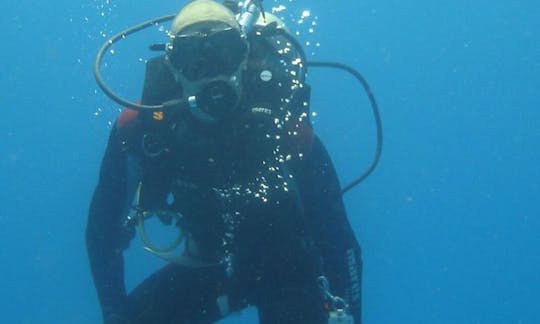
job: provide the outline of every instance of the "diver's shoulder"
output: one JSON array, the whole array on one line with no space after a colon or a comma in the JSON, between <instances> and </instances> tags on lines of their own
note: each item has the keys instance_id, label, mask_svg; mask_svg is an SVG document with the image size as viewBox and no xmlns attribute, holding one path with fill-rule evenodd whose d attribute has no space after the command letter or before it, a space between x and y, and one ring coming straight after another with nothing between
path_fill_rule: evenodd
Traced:
<instances>
[{"instance_id":1,"label":"diver's shoulder","mask_svg":"<svg viewBox=\"0 0 540 324\"><path fill-rule=\"evenodd\" d=\"M140 114L138 110L133 109L129 108L125 108L117 119L115 124L116 134L117 140L124 151L128 150L133 147L133 143L136 142L140 135Z\"/></svg>"},{"instance_id":2,"label":"diver's shoulder","mask_svg":"<svg viewBox=\"0 0 540 324\"><path fill-rule=\"evenodd\" d=\"M146 65L147 69L163 69L167 67L167 61L166 56L167 55L164 54L156 56L150 58L146 61Z\"/></svg>"}]
</instances>

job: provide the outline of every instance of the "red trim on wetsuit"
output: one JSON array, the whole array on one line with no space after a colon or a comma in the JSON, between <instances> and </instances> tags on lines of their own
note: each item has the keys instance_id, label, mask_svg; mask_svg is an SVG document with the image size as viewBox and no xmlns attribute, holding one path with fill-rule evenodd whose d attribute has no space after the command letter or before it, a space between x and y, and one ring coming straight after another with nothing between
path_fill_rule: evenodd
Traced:
<instances>
[{"instance_id":1,"label":"red trim on wetsuit","mask_svg":"<svg viewBox=\"0 0 540 324\"><path fill-rule=\"evenodd\" d=\"M290 134L293 134L289 137L291 148L295 154L301 153L305 154L311 151L312 146L315 138L315 135L313 129L307 122L302 122L289 129Z\"/></svg>"},{"instance_id":2,"label":"red trim on wetsuit","mask_svg":"<svg viewBox=\"0 0 540 324\"><path fill-rule=\"evenodd\" d=\"M137 110L129 108L125 108L122 112L117 121L117 125L119 136L122 141L127 141L132 138L135 134L139 113Z\"/></svg>"},{"instance_id":3,"label":"red trim on wetsuit","mask_svg":"<svg viewBox=\"0 0 540 324\"><path fill-rule=\"evenodd\" d=\"M122 112L118 119L117 124L117 126L121 129L125 127L134 127L134 125L138 116L139 112L137 110L129 108L125 108Z\"/></svg>"}]
</instances>

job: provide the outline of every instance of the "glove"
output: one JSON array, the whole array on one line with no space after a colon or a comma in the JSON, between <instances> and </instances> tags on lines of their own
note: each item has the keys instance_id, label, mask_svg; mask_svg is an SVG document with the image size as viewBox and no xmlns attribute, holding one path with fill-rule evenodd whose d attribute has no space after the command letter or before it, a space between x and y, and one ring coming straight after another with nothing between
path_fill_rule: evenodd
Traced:
<instances>
[{"instance_id":1,"label":"glove","mask_svg":"<svg viewBox=\"0 0 540 324\"><path fill-rule=\"evenodd\" d=\"M104 324L127 324L131 323L131 321L125 317L119 314L114 313L106 316L106 317L104 320Z\"/></svg>"},{"instance_id":2,"label":"glove","mask_svg":"<svg viewBox=\"0 0 540 324\"><path fill-rule=\"evenodd\" d=\"M126 297L115 296L117 297L113 297L105 298L105 300L101 300L101 307L103 319L103 324L128 324L133 322L129 320L130 315L127 299Z\"/></svg>"}]
</instances>

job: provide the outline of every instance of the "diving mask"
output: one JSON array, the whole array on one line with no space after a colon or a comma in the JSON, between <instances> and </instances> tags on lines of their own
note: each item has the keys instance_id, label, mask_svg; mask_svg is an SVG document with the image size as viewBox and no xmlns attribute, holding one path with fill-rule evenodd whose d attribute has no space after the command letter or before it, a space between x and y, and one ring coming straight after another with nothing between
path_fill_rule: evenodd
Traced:
<instances>
[{"instance_id":1,"label":"diving mask","mask_svg":"<svg viewBox=\"0 0 540 324\"><path fill-rule=\"evenodd\" d=\"M206 78L211 78L222 75L232 75L238 68L245 59L247 55L247 43L240 33L239 30L222 24L216 24L211 26L185 31L171 37L171 43L167 48L167 55L173 67L179 71L188 81L195 81Z\"/></svg>"},{"instance_id":2,"label":"diving mask","mask_svg":"<svg viewBox=\"0 0 540 324\"><path fill-rule=\"evenodd\" d=\"M186 28L177 34L171 37L171 43L167 48L167 57L176 79L182 84L184 97L194 115L200 120L212 123L223 119L231 113L237 106L240 100L241 92L241 77L247 57L248 47L247 42L242 35L239 30L222 23L211 22L213 23L195 24Z\"/></svg>"}]
</instances>

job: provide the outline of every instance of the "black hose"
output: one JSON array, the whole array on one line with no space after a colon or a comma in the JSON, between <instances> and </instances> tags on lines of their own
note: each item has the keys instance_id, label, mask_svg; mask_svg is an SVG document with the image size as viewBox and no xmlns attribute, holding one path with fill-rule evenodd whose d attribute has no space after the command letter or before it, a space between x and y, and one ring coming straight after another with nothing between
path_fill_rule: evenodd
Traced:
<instances>
[{"instance_id":1,"label":"black hose","mask_svg":"<svg viewBox=\"0 0 540 324\"><path fill-rule=\"evenodd\" d=\"M167 108L169 106L177 103L172 103L157 105L143 105L130 101L119 96L107 86L101 74L101 62L104 55L109 48L120 39L122 39L134 33L159 23L173 19L176 15L166 15L149 20L125 30L115 35L106 41L99 50L97 54L94 66L94 76L99 86L105 94L116 102L125 107L129 107L140 110L159 110Z\"/></svg>"},{"instance_id":2,"label":"black hose","mask_svg":"<svg viewBox=\"0 0 540 324\"><path fill-rule=\"evenodd\" d=\"M358 71L344 64L334 62L306 61L302 46L298 42L298 41L283 30L277 29L273 30L279 32L289 39L295 46L303 61L307 62L307 66L316 67L325 67L341 69L352 74L362 85L369 98L371 105L376 125L377 137L377 145L374 157L367 170L342 188L341 193L344 194L364 180L373 172L379 162L382 150L383 138L382 123L377 103L368 83ZM144 22L127 29L115 35L106 41L99 50L97 54L94 66L94 76L99 86L105 94L120 105L140 110L163 110L175 106L185 104L182 100L176 100L166 102L160 105L145 105L136 103L120 97L107 86L101 74L101 62L107 50L119 40L148 27L167 21L174 19L175 15L165 15ZM304 73L299 74L304 76Z\"/></svg>"},{"instance_id":3,"label":"black hose","mask_svg":"<svg viewBox=\"0 0 540 324\"><path fill-rule=\"evenodd\" d=\"M325 67L342 69L350 73L360 82L368 96L371 105L376 126L377 145L373 159L367 170L342 188L341 193L344 194L367 178L374 170L379 163L383 144L383 135L382 124L378 105L368 83L360 73L354 69L344 64L332 62L326 62L312 61L308 62L308 66L315 67Z\"/></svg>"}]
</instances>

